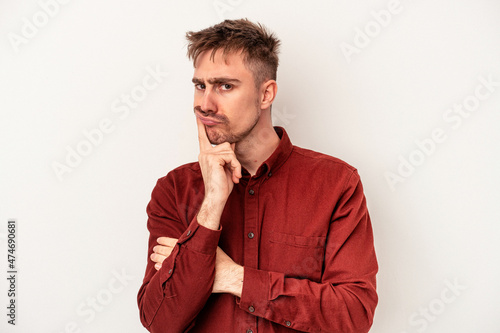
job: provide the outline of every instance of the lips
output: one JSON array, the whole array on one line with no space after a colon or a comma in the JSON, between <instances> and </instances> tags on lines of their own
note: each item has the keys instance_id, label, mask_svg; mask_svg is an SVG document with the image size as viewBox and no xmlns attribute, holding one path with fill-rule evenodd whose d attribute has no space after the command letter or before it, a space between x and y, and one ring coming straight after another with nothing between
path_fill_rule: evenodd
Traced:
<instances>
[{"instance_id":1,"label":"lips","mask_svg":"<svg viewBox=\"0 0 500 333\"><path fill-rule=\"evenodd\" d=\"M216 121L211 118L202 116L198 113L196 113L196 117L198 117L204 125L209 126L211 126L221 124L221 122Z\"/></svg>"}]
</instances>

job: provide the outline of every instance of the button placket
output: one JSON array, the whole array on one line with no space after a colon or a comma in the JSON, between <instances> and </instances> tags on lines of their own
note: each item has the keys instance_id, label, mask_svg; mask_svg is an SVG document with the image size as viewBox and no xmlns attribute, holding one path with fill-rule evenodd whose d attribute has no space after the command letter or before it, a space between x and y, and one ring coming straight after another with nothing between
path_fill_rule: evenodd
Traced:
<instances>
[{"instance_id":1,"label":"button placket","mask_svg":"<svg viewBox=\"0 0 500 333\"><path fill-rule=\"evenodd\" d=\"M244 242L244 265L253 268L258 268L258 256L259 258L258 245L259 245L257 232L259 220L258 205L258 198L259 181L255 179L251 179L248 184L246 190L248 194L245 197L245 214L244 235L246 235Z\"/></svg>"}]
</instances>

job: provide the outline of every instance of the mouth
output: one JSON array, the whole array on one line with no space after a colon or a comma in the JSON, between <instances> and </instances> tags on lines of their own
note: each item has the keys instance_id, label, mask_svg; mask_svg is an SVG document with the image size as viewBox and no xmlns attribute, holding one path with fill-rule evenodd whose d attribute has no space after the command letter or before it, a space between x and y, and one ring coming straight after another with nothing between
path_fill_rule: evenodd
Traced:
<instances>
[{"instance_id":1,"label":"mouth","mask_svg":"<svg viewBox=\"0 0 500 333\"><path fill-rule=\"evenodd\" d=\"M222 123L218 121L216 121L208 117L205 117L201 115L197 112L195 114L201 121L204 125L208 126L212 126L217 125Z\"/></svg>"}]
</instances>

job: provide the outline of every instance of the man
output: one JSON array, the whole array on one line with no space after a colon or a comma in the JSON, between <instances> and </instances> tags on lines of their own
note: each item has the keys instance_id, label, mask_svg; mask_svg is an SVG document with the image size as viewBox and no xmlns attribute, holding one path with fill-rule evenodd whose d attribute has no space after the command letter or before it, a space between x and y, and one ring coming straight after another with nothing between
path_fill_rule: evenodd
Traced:
<instances>
[{"instance_id":1,"label":"man","mask_svg":"<svg viewBox=\"0 0 500 333\"><path fill-rule=\"evenodd\" d=\"M158 180L148 207L149 255L144 281L138 295L141 321L150 332L367 332L371 325L377 301L375 278L378 268L373 245L372 229L361 184L356 169L333 157L293 146L284 128L271 126L271 107L277 92L276 78L279 41L263 27L246 20L226 21L201 31L188 33L188 54L194 65L194 111L197 123L200 153L198 162L180 166Z\"/></svg>"}]
</instances>

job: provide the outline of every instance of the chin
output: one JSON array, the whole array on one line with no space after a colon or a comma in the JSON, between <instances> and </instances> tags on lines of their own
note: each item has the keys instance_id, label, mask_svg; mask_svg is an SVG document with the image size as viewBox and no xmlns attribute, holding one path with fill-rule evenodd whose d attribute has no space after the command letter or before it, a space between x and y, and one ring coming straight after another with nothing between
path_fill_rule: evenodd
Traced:
<instances>
[{"instance_id":1,"label":"chin","mask_svg":"<svg viewBox=\"0 0 500 333\"><path fill-rule=\"evenodd\" d=\"M227 141L229 141L228 140L227 136L219 131L212 128L207 128L207 135L209 140L211 144L216 145L218 145Z\"/></svg>"}]
</instances>

